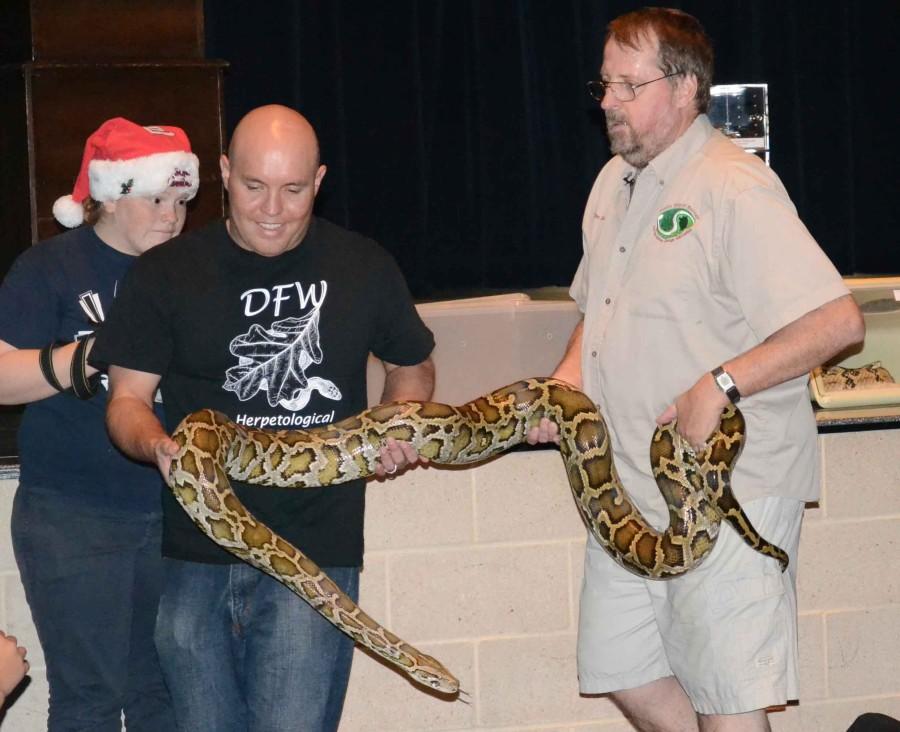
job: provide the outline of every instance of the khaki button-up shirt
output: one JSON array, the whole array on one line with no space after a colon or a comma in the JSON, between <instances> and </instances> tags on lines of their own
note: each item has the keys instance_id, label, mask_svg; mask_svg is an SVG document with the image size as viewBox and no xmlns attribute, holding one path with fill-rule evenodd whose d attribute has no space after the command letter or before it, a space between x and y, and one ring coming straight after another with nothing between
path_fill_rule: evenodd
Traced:
<instances>
[{"instance_id":1,"label":"khaki button-up shirt","mask_svg":"<svg viewBox=\"0 0 900 732\"><path fill-rule=\"evenodd\" d=\"M757 345L773 333L812 310L849 292L840 276L801 222L779 178L755 156L748 154L715 130L702 114L678 140L640 171L632 185L627 181L638 172L617 156L599 174L588 200L583 221L583 256L570 291L584 314L582 372L585 391L599 404L609 424L617 467L626 489L648 518L664 526L668 518L650 469L649 446L657 416L706 372ZM804 375L747 398L739 404L747 422L747 442L732 479L736 496L743 502L772 494L814 501L819 489L816 430Z\"/></svg>"}]
</instances>

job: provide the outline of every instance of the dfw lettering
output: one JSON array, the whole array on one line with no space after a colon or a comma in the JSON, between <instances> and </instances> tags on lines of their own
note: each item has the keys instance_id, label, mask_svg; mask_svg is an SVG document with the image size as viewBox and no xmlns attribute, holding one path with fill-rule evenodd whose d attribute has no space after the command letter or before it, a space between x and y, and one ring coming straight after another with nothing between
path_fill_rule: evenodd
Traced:
<instances>
[{"instance_id":1,"label":"dfw lettering","mask_svg":"<svg viewBox=\"0 0 900 732\"><path fill-rule=\"evenodd\" d=\"M281 285L277 285L269 289L263 288L253 288L242 293L240 297L243 302L245 316L250 317L260 314L272 305L273 309L272 316L277 318L281 313L283 304L295 301L299 305L291 312L302 312L312 305L312 309L318 309L326 297L327 289L327 282L323 280L318 285L312 284L305 288L301 283L297 282Z\"/></svg>"}]
</instances>

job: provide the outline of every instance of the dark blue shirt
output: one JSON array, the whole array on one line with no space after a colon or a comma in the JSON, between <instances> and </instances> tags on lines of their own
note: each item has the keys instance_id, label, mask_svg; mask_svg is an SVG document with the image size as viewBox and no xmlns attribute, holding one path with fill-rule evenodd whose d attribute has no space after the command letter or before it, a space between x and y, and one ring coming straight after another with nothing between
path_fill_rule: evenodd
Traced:
<instances>
[{"instance_id":1,"label":"dark blue shirt","mask_svg":"<svg viewBox=\"0 0 900 732\"><path fill-rule=\"evenodd\" d=\"M21 466L20 485L26 489L60 493L96 506L140 512L159 512L162 480L155 466L140 464L128 459L110 443L105 427L104 415L107 398L106 378L94 398L84 401L64 392L27 405L19 430L18 445ZM108 313L126 272L137 258L121 253L101 241L90 226L84 226L39 243L22 254L15 262L0 288L0 339L19 349L38 349L51 342L67 344L90 333L95 327L80 301L98 303L103 314Z\"/></svg>"}]
</instances>

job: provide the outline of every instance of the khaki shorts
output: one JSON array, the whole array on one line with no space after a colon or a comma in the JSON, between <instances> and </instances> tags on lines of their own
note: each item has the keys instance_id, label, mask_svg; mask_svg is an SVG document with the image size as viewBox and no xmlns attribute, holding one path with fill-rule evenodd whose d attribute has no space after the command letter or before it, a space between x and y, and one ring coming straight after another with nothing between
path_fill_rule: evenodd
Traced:
<instances>
[{"instance_id":1,"label":"khaki shorts","mask_svg":"<svg viewBox=\"0 0 900 732\"><path fill-rule=\"evenodd\" d=\"M729 525L723 524L711 555L698 568L672 580L646 580L622 569L590 535L586 552L579 621L578 664L580 691L590 695L637 687L674 674L701 714L734 714L760 709L798 698L796 567L803 503L796 500L770 497L749 502L743 507L759 532L767 539L783 548L790 556L789 570L782 574L779 563L750 549Z\"/></svg>"}]
</instances>

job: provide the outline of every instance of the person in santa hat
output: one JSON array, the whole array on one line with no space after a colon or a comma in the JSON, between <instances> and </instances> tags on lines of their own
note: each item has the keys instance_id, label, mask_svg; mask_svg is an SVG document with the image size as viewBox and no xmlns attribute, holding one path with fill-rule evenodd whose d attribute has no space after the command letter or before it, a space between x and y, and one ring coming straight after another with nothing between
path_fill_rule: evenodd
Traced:
<instances>
[{"instance_id":1,"label":"person in santa hat","mask_svg":"<svg viewBox=\"0 0 900 732\"><path fill-rule=\"evenodd\" d=\"M105 427L106 378L86 363L95 332L102 324L124 276L140 254L182 232L187 203L198 191L198 161L183 130L173 126L141 126L123 118L108 119L88 138L73 192L57 200L52 213L69 231L32 246L15 261L0 288L0 404L27 404L19 429L20 479L13 506L12 533L15 555L44 656L49 687L49 730L120 729L123 711L128 729L174 730L170 699L160 671L153 635L162 575L160 543L160 476L153 468L130 460L110 444Z\"/></svg>"}]
</instances>

